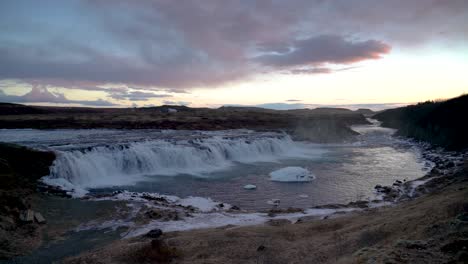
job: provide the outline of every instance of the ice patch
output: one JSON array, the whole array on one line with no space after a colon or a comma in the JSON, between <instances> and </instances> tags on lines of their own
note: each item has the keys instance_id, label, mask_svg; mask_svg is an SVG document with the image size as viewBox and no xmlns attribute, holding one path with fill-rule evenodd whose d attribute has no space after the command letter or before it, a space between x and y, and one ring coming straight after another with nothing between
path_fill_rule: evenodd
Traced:
<instances>
[{"instance_id":1,"label":"ice patch","mask_svg":"<svg viewBox=\"0 0 468 264\"><path fill-rule=\"evenodd\" d=\"M280 199L273 199L266 202L268 203L266 204L278 206L281 202Z\"/></svg>"},{"instance_id":2,"label":"ice patch","mask_svg":"<svg viewBox=\"0 0 468 264\"><path fill-rule=\"evenodd\" d=\"M82 224L75 230L78 231L96 229L110 229L115 230L120 227L128 227L127 231L122 233L122 237L133 237L145 234L153 229L158 228L166 232L208 228L215 228L229 225L238 226L245 226L262 224L274 219L285 219L293 223L304 217L314 216L319 220L336 214L363 210L359 208L340 208L336 209L320 208L307 209L302 212L280 214L273 216L266 213L255 212L251 213L239 211L230 211L231 205L223 203L223 207L219 207L220 203L209 198L195 197L180 198L175 196L162 195L155 193L139 193L124 191L120 192L116 192L111 196L96 198L92 200L121 200L130 202L127 205L130 210L129 215L121 219L117 218L110 220L100 222L94 221ZM189 205L198 209L194 212L190 212L190 216L184 217L179 220L163 221L157 220L153 220L143 225L139 225L133 220L140 215L147 207L175 210L182 212L187 212ZM274 199L271 201L274 205L279 203L279 199ZM180 205L185 207L176 207L173 205Z\"/></svg>"},{"instance_id":3,"label":"ice patch","mask_svg":"<svg viewBox=\"0 0 468 264\"><path fill-rule=\"evenodd\" d=\"M48 176L42 178L39 180L46 184L52 186L56 186L63 190L67 190L67 194L71 195L74 198L79 198L85 196L88 192L88 191L75 185L71 183L67 180L62 178L52 178Z\"/></svg>"},{"instance_id":4,"label":"ice patch","mask_svg":"<svg viewBox=\"0 0 468 264\"><path fill-rule=\"evenodd\" d=\"M243 187L243 188L247 190L253 190L257 188L257 186L252 184L248 184Z\"/></svg>"},{"instance_id":5,"label":"ice patch","mask_svg":"<svg viewBox=\"0 0 468 264\"><path fill-rule=\"evenodd\" d=\"M317 216L318 219L322 219L333 214L341 212L345 213L347 212L358 211L361 209L353 208L344 208L342 209L308 209L303 212L278 215L274 217L270 217L265 213L235 213L219 212L203 214L195 214L191 217L185 219L181 221L171 221L165 222L157 221L153 221L146 225L132 230L125 234L125 237L133 237L145 234L153 229L158 228L166 232L208 228L215 228L229 225L240 226L246 226L263 224L272 219L285 219L295 223L300 217Z\"/></svg>"},{"instance_id":6,"label":"ice patch","mask_svg":"<svg viewBox=\"0 0 468 264\"><path fill-rule=\"evenodd\" d=\"M153 193L143 192L142 193L125 191L119 191L121 192L116 192L111 196L102 197L98 198L92 198L90 199L100 201L104 200L123 201L139 202L144 203L148 206L153 206L152 200L164 200L167 202L166 206L174 205L178 205L186 207L190 206L196 209L200 212L211 212L221 210L220 206L218 205L222 204L222 210L229 210L232 206L226 203L221 203L213 200L210 198L191 196L185 198L181 198L176 196L170 195L162 195L157 193Z\"/></svg>"},{"instance_id":7,"label":"ice patch","mask_svg":"<svg viewBox=\"0 0 468 264\"><path fill-rule=\"evenodd\" d=\"M283 182L308 182L316 178L315 177L309 170L301 167L286 167L281 169L274 171L270 173L270 180L274 181Z\"/></svg>"}]
</instances>

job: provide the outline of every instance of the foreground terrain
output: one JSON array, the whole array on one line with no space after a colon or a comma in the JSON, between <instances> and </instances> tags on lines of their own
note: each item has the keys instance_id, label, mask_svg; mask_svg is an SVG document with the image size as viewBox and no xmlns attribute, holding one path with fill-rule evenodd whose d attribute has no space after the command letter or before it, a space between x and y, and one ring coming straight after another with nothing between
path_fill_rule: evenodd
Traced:
<instances>
[{"instance_id":1,"label":"foreground terrain","mask_svg":"<svg viewBox=\"0 0 468 264\"><path fill-rule=\"evenodd\" d=\"M466 161L463 169L456 173L432 180L424 188L428 193L419 198L402 202L394 206L367 210L360 212L318 221L314 220L292 224L285 221L276 221L268 225L244 227L230 227L167 233L155 239L144 237L119 240L103 248L66 260L65 263L239 263L468 263L468 165Z\"/></svg>"},{"instance_id":2,"label":"foreground terrain","mask_svg":"<svg viewBox=\"0 0 468 264\"><path fill-rule=\"evenodd\" d=\"M468 263L468 165L465 154L465 163L455 170L453 163L435 161L437 169L431 172L426 183L417 188L417 199L402 198L399 203L385 207L371 208L364 206L363 210L353 213L332 215L326 219L305 218L295 224L284 220L274 220L265 225L241 227L227 226L220 228L162 233L156 230L148 235L112 241L106 245L64 260L63 263ZM364 116L358 112L342 109L328 109L277 111L253 108L196 109L170 106L136 109L104 109L37 107L3 104L0 107L0 128L124 128L197 129L210 130L240 128L259 130L285 130L298 139L320 142L334 142L350 138L356 133L349 129L350 125L367 123ZM0 213L0 259L26 254L41 244L45 224L35 219L26 222L22 214L28 210L38 211L30 201L43 194L37 193L36 179L48 174L48 168L55 158L53 153L35 151L3 143L0 147ZM416 138L449 148L464 149L465 137L459 137L457 119L436 119L440 114L450 110L453 105L459 107L458 100L439 103L428 103L429 108L423 105L386 111L377 116L386 125L397 129L400 135ZM46 191L61 194L59 189Z\"/></svg>"}]
</instances>

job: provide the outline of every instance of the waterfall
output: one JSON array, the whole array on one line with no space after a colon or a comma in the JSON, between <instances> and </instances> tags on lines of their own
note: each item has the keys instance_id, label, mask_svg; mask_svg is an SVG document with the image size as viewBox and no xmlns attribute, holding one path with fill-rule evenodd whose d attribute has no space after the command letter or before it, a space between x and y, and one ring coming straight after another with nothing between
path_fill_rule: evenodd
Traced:
<instances>
[{"instance_id":1,"label":"waterfall","mask_svg":"<svg viewBox=\"0 0 468 264\"><path fill-rule=\"evenodd\" d=\"M298 142L293 142L288 135L272 137L245 138L239 137L229 138L218 136L201 139L176 141L162 140L155 140L93 147L82 150L57 151L57 158L51 169L51 174L43 179L45 183L84 189L133 184L153 175L164 175L168 176L180 174L189 174L197 176L228 168L236 163L270 162L289 157L310 158L312 149L303 147Z\"/></svg>"}]
</instances>

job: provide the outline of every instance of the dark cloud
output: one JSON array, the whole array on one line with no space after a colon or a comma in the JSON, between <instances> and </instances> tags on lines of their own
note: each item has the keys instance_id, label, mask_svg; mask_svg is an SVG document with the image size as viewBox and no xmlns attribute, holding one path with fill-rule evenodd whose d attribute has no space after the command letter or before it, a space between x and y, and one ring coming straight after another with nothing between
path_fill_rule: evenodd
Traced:
<instances>
[{"instance_id":1,"label":"dark cloud","mask_svg":"<svg viewBox=\"0 0 468 264\"><path fill-rule=\"evenodd\" d=\"M305 74L327 73L329 65L316 67L323 64L350 64L364 60L379 58L390 51L390 46L401 48L438 42L451 49L454 44L466 43L468 28L467 18L468 0L400 0L386 1L364 0L299 0L283 1L261 0L257 1L219 0L187 1L146 0L84 0L70 1L48 0L5 0L0 2L0 79L15 79L30 83L57 85L68 88L80 87L87 90L111 89L101 85L109 83L140 87L144 90L159 90L163 88L173 91L181 91L195 87L210 87L246 79L258 73L283 70ZM309 71L297 67L314 65Z\"/></svg>"},{"instance_id":2,"label":"dark cloud","mask_svg":"<svg viewBox=\"0 0 468 264\"><path fill-rule=\"evenodd\" d=\"M295 99L290 99L285 101L290 102L299 102L303 100Z\"/></svg>"},{"instance_id":3,"label":"dark cloud","mask_svg":"<svg viewBox=\"0 0 468 264\"><path fill-rule=\"evenodd\" d=\"M21 103L46 103L69 104L77 104L89 106L116 106L117 104L112 103L102 99L92 100L70 100L66 98L63 94L59 93L54 93L50 92L47 88L39 85L36 85L32 87L31 91L25 94L20 96L14 95L9 95L5 94L1 89L0 92L0 102Z\"/></svg>"},{"instance_id":4,"label":"dark cloud","mask_svg":"<svg viewBox=\"0 0 468 264\"><path fill-rule=\"evenodd\" d=\"M336 64L349 64L365 60L374 59L379 59L382 55L390 52L391 48L390 46L382 42L374 40L360 41L353 41L347 40L340 36L334 35L322 35L294 41L291 45L290 51L283 53L276 52L256 57L256 60L263 64L268 66L281 67L304 66L311 65ZM311 73L318 73L328 72L331 70L324 68L314 68L307 70L292 70L302 73L308 71Z\"/></svg>"}]
</instances>

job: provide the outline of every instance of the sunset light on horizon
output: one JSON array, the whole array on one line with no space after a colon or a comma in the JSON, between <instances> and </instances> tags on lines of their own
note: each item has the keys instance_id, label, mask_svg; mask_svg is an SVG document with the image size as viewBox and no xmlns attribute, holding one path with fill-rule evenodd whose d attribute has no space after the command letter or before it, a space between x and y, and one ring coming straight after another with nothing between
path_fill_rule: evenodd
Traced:
<instances>
[{"instance_id":1,"label":"sunset light on horizon","mask_svg":"<svg viewBox=\"0 0 468 264\"><path fill-rule=\"evenodd\" d=\"M255 106L276 109L310 108L322 106L383 109L430 100L451 98L468 92L468 46L468 2L461 0L444 1L436 0L410 1L325 1L187 1L182 4L174 1L127 1L87 0L55 1L7 0L0 3L0 60L0 102L40 105L106 107L143 107L167 104L214 108L226 105Z\"/></svg>"}]
</instances>

